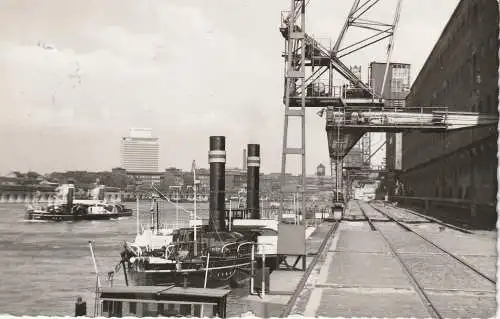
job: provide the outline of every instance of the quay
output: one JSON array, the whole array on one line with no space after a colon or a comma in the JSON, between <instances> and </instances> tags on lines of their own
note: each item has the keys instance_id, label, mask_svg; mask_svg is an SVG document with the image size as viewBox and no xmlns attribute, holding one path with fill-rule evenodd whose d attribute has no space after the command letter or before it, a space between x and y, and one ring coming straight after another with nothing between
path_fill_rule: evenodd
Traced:
<instances>
[{"instance_id":1,"label":"quay","mask_svg":"<svg viewBox=\"0 0 500 319\"><path fill-rule=\"evenodd\" d=\"M423 317L443 318L448 317L493 317L496 312L496 232L480 231L469 231L441 223L437 220L380 201L370 203L352 200L348 204L342 220L320 223L307 238L307 271L275 270L270 275L269 291L263 296L252 295L244 296L239 301L247 313L260 317L283 317L297 315L308 317ZM228 308L228 316L240 316L242 313L234 313Z\"/></svg>"}]
</instances>

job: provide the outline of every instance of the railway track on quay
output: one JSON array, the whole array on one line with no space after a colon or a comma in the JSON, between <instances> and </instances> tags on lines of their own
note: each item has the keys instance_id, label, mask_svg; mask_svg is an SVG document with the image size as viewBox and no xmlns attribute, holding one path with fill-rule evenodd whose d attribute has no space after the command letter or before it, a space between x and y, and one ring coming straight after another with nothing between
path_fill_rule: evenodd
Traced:
<instances>
[{"instance_id":1,"label":"railway track on quay","mask_svg":"<svg viewBox=\"0 0 500 319\"><path fill-rule=\"evenodd\" d=\"M496 280L490 277L468 262L406 225L389 213L372 204L364 203L357 203L371 230L377 232L388 247L391 253L400 265L430 316L441 319L445 317L437 306L435 294L444 293L458 294L463 293L481 294L493 292ZM374 212L390 220L391 224L374 221ZM411 253L401 248L409 243L420 252ZM408 257L412 254L417 255L416 257ZM462 231L453 227L449 227L455 230ZM398 225L399 230L393 226ZM450 286L454 288L445 288ZM366 213L370 210L370 214Z\"/></svg>"},{"instance_id":2,"label":"railway track on quay","mask_svg":"<svg viewBox=\"0 0 500 319\"><path fill-rule=\"evenodd\" d=\"M327 248L330 244L337 231L341 221L336 221L331 223L332 224L327 234L323 240L318 250L313 259L307 268L303 276L299 282L295 290L280 317L288 317L291 313L299 298L303 292L305 286L314 270L319 271L318 261L324 259L328 250Z\"/></svg>"}]
</instances>

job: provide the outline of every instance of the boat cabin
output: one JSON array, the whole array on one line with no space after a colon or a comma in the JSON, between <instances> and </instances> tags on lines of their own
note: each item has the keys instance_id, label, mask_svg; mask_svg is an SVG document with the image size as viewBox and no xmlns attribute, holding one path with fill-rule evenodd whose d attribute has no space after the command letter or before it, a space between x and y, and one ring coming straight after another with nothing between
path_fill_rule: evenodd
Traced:
<instances>
[{"instance_id":1,"label":"boat cabin","mask_svg":"<svg viewBox=\"0 0 500 319\"><path fill-rule=\"evenodd\" d=\"M195 288L186 288L170 286L128 286L126 287L109 287L101 288L98 294L100 309L98 316L107 317L183 317L191 316L200 317L213 317L226 318L226 312L227 296L231 290L221 289Z\"/></svg>"}]
</instances>

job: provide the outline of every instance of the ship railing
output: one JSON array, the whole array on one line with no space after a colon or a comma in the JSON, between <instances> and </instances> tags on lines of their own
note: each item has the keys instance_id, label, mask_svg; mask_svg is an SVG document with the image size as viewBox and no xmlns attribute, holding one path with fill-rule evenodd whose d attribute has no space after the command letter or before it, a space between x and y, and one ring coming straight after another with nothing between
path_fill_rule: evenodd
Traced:
<instances>
[{"instance_id":1,"label":"ship railing","mask_svg":"<svg viewBox=\"0 0 500 319\"><path fill-rule=\"evenodd\" d=\"M167 246L165 250L165 259L169 259L175 256L176 251L175 248L176 245L175 244L171 244Z\"/></svg>"},{"instance_id":2,"label":"ship railing","mask_svg":"<svg viewBox=\"0 0 500 319\"><path fill-rule=\"evenodd\" d=\"M251 211L246 208L243 208L239 209L232 209L231 212L231 220L240 219L251 219L251 215L250 212ZM277 208L261 208L260 210L260 214L261 218L270 219L278 219L279 209ZM225 217L228 222L229 220L229 209L225 209ZM291 211L291 208L287 210Z\"/></svg>"},{"instance_id":3,"label":"ship railing","mask_svg":"<svg viewBox=\"0 0 500 319\"><path fill-rule=\"evenodd\" d=\"M347 110L344 108L328 108L326 111L327 124L357 124L362 123L375 125L379 124L389 125L408 124L425 126L431 124L443 124L448 112L447 107L434 106L430 107L409 107L387 106L375 106L373 107L361 107ZM414 117L418 114L422 117ZM399 113L401 115L395 115Z\"/></svg>"},{"instance_id":4,"label":"ship railing","mask_svg":"<svg viewBox=\"0 0 500 319\"><path fill-rule=\"evenodd\" d=\"M208 250L208 244L204 242L198 241L184 241L182 242L178 242L169 244L166 248L165 258L170 259L174 259L178 257L183 258L194 255L194 245L197 244L197 251L202 253L202 254ZM179 253L183 251L188 252L186 256L180 256Z\"/></svg>"},{"instance_id":5,"label":"ship railing","mask_svg":"<svg viewBox=\"0 0 500 319\"><path fill-rule=\"evenodd\" d=\"M252 246L256 243L252 242L243 242L245 243L241 243L238 245L237 252L238 257L241 256L245 256L249 254L251 254L251 250ZM250 249L250 251L245 250L247 249ZM249 246L249 248L246 247Z\"/></svg>"},{"instance_id":6,"label":"ship railing","mask_svg":"<svg viewBox=\"0 0 500 319\"><path fill-rule=\"evenodd\" d=\"M232 249L228 248L239 244L240 243L235 242L231 242L233 243L228 243L224 245L221 249L222 254L225 255L229 253L229 254L233 251L235 250L235 249ZM237 248L236 247L236 253L237 252Z\"/></svg>"}]
</instances>

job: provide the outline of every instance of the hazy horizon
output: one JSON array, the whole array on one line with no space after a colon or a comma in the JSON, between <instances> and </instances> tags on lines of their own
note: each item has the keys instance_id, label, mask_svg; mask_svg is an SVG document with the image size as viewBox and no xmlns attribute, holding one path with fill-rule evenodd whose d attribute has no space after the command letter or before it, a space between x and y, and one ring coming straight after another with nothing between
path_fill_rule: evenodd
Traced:
<instances>
[{"instance_id":1,"label":"hazy horizon","mask_svg":"<svg viewBox=\"0 0 500 319\"><path fill-rule=\"evenodd\" d=\"M206 167L209 135L225 135L227 145L227 167L241 167L243 149L249 143L261 143L262 172L280 172L283 125L283 40L279 32L280 12L289 8L289 1L183 0L164 2L157 0L134 1L100 0L78 1L48 0L41 2L22 0L4 0L0 5L0 64L1 70L0 103L3 115L0 119L0 148L4 155L0 164L0 175L14 171L36 171L40 173L71 170L103 171L120 166L120 138L127 135L130 127L149 127L160 141L160 171L173 166L189 171L192 160L196 160L199 167ZM404 2L395 41L392 61L411 64L413 82L457 4L458 0L437 1L423 0L416 2ZM333 2L315 0L309 3L307 17L307 32L315 37L336 39L353 2ZM315 115L317 109L307 111L307 174L312 175L320 162L328 167L329 159L323 120ZM369 61L384 61L386 41L379 45L345 60L347 65L361 65L365 81ZM300 161L289 158L287 167L294 175L298 170ZM394 0L388 0L387 9L392 14Z\"/></svg>"}]
</instances>

